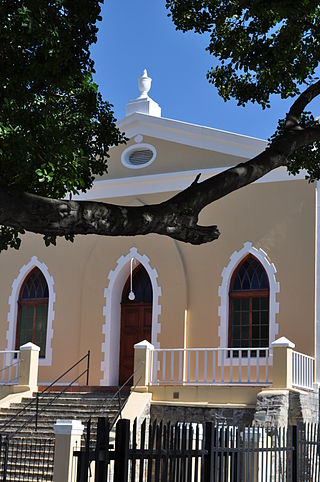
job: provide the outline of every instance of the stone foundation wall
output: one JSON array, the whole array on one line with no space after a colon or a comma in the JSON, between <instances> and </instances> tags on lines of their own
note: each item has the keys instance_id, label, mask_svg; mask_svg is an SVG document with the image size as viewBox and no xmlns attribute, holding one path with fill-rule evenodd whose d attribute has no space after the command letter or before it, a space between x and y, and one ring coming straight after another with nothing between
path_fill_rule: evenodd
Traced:
<instances>
[{"instance_id":1,"label":"stone foundation wall","mask_svg":"<svg viewBox=\"0 0 320 482\"><path fill-rule=\"evenodd\" d=\"M319 389L308 392L283 390L279 391L266 390L259 393L257 399L256 410L254 416L254 424L264 426L268 424L279 426L295 425L300 422L314 423L319 421Z\"/></svg>"},{"instance_id":2,"label":"stone foundation wall","mask_svg":"<svg viewBox=\"0 0 320 482\"><path fill-rule=\"evenodd\" d=\"M252 424L259 426L264 426L268 425L279 426L295 425L300 422L314 423L319 421L319 389L309 392L280 390L265 390L259 393L257 399L256 408L219 408L192 406L188 406L157 404L151 404L150 415L151 420L155 419L173 423L180 422L194 422L203 423L207 421L224 422L241 427L248 426Z\"/></svg>"},{"instance_id":3,"label":"stone foundation wall","mask_svg":"<svg viewBox=\"0 0 320 482\"><path fill-rule=\"evenodd\" d=\"M295 425L300 422L304 422L311 423L319 422L319 390L311 392L290 392L289 397L289 424Z\"/></svg>"},{"instance_id":4,"label":"stone foundation wall","mask_svg":"<svg viewBox=\"0 0 320 482\"><path fill-rule=\"evenodd\" d=\"M169 421L172 423L181 422L186 422L203 423L209 421L223 421L241 427L251 425L254 417L255 409L253 408L220 408L202 407L152 404L151 407L151 420L157 419L158 420L163 420L165 423Z\"/></svg>"}]
</instances>

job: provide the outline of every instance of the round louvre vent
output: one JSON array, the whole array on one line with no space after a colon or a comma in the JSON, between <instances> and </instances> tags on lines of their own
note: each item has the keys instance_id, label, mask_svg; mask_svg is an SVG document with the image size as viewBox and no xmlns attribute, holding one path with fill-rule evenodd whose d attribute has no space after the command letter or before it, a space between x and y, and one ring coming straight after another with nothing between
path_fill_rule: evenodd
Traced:
<instances>
[{"instance_id":1,"label":"round louvre vent","mask_svg":"<svg viewBox=\"0 0 320 482\"><path fill-rule=\"evenodd\" d=\"M121 158L122 163L128 168L137 169L146 167L151 164L154 160L156 156L156 150L153 145L147 144L134 144L123 151Z\"/></svg>"},{"instance_id":2,"label":"round louvre vent","mask_svg":"<svg viewBox=\"0 0 320 482\"><path fill-rule=\"evenodd\" d=\"M149 149L139 149L132 151L130 155L129 156L129 163L135 166L140 166L147 163L151 160L153 156L153 152Z\"/></svg>"}]
</instances>

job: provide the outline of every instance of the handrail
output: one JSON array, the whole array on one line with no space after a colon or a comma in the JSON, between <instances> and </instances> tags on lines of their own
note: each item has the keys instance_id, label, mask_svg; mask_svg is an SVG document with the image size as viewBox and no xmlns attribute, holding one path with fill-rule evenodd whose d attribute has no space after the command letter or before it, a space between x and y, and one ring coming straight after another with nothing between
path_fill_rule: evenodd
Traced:
<instances>
[{"instance_id":1,"label":"handrail","mask_svg":"<svg viewBox=\"0 0 320 482\"><path fill-rule=\"evenodd\" d=\"M0 373L14 366L19 365L20 361L18 360L19 361L15 361L15 362L0 369Z\"/></svg>"},{"instance_id":2,"label":"handrail","mask_svg":"<svg viewBox=\"0 0 320 482\"><path fill-rule=\"evenodd\" d=\"M5 424L0 427L0 433L23 412L32 405L35 404L36 406L36 413L30 416L24 424L17 430L8 436L12 437L18 433L31 421L35 418L35 429L37 432L38 419L39 413L40 413L55 400L60 397L63 393L79 379L85 374L87 374L86 380L88 385L89 380L90 358L90 350L88 350L87 354L82 357L67 370L42 391L37 393L35 398L33 398L8 420ZM83 361L83 360L87 359L87 366L85 370L68 384L68 385L55 396L51 402L47 404L39 410L39 398L46 392L51 388L60 380Z\"/></svg>"},{"instance_id":3,"label":"handrail","mask_svg":"<svg viewBox=\"0 0 320 482\"><path fill-rule=\"evenodd\" d=\"M122 411L127 402L127 400L125 400L122 404L121 401L121 392L126 385L131 381L136 373L140 367L142 363L142 361L136 368L135 370L118 389L108 402L108 404L101 407L99 411L95 413L96 418L97 417L103 412L107 412L108 410L111 406L116 398L118 398L118 410L110 426L110 430L112 429L116 421L121 414ZM133 387L133 391L134 390L140 381L142 377L140 377L136 382ZM91 418L93 417L90 417L82 423L88 423Z\"/></svg>"}]
</instances>

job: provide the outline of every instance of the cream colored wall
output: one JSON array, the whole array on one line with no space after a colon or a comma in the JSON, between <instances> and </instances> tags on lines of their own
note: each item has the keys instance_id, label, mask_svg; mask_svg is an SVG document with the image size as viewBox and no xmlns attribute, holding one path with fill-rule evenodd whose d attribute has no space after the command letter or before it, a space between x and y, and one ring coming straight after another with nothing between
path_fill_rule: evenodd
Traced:
<instances>
[{"instance_id":1,"label":"cream colored wall","mask_svg":"<svg viewBox=\"0 0 320 482\"><path fill-rule=\"evenodd\" d=\"M119 258L135 246L140 254L149 256L151 266L158 271L158 282L162 289L160 322L161 330L158 340L162 347L182 347L184 332L184 310L188 309L188 329L187 344L194 347L219 346L218 331L219 322L218 311L220 300L218 293L223 268L227 265L231 254L242 247L244 242L251 241L255 247L264 249L277 269L276 279L280 282L280 292L277 298L280 304L280 312L276 319L279 324L279 335L284 335L296 343L297 350L313 355L314 336L314 186L301 181L256 184L234 193L204 210L200 222L217 224L222 232L221 237L216 242L201 246L194 246L178 243L171 239L154 235L131 237L108 238L93 236L79 236L74 244L59 240L56 247L45 247L41 238L34 235L26 235L20 250L0 253L0 324L1 348L6 348L7 319L9 308L8 303L12 283L18 274L21 267L35 255L46 264L55 281L54 288L56 294L53 343L53 354L52 367L40 367L39 379L43 382L52 380L90 348L92 355L91 385L98 385L102 377L101 365L103 361L102 346L104 339L102 328L104 323L103 308L105 304L104 291L108 284L107 274L116 267ZM157 202L171 195L140 196L140 202L136 199L117 199L112 201L122 203Z\"/></svg>"},{"instance_id":2,"label":"cream colored wall","mask_svg":"<svg viewBox=\"0 0 320 482\"><path fill-rule=\"evenodd\" d=\"M8 328L7 318L9 309L8 300L11 293L11 286L21 267L30 261L31 257L35 255L47 265L50 274L54 279L54 289L57 297L54 304L55 316L53 323L53 358L51 367L39 367L39 383L51 381L90 349L91 353L91 370L90 383L97 386L103 376L100 363L103 362L102 344L104 340L102 329L105 322L103 311L105 304L104 290L108 285L108 273L115 269L119 258L127 254L134 245L140 254L149 256L151 267L158 271L158 282L163 293L159 300L161 304L161 313L159 318L162 328L160 339L170 340L170 346L181 346L183 339L184 311L186 304L186 289L183 268L176 244L173 240L152 235L129 238L122 237L114 238L91 236L79 236L73 244L58 239L57 246L46 248L40 237L27 234L20 250L1 253L0 262L1 272L7 275L0 277L0 309L1 349L6 349L6 332ZM77 376L77 371L71 376Z\"/></svg>"},{"instance_id":3,"label":"cream colored wall","mask_svg":"<svg viewBox=\"0 0 320 482\"><path fill-rule=\"evenodd\" d=\"M243 162L243 158L228 155L218 152L214 152L205 149L201 149L172 142L161 140L147 136L143 136L143 143L148 143L154 146L157 150L157 154L156 158L152 164L144 168L136 169L131 169L124 166L121 162L121 154L125 148L134 144L139 145L132 139L124 146L114 147L111 152L111 157L108 162L108 173L100 178L102 179L109 179L123 177L132 177L136 176L157 174L161 173L213 168L218 167L227 167L231 165Z\"/></svg>"},{"instance_id":4,"label":"cream colored wall","mask_svg":"<svg viewBox=\"0 0 320 482\"><path fill-rule=\"evenodd\" d=\"M255 184L234 193L204 210L199 223L208 224L217 224L222 234L216 242L199 247L194 247L181 244L181 250L188 266L187 275L190 297L188 346L219 346L218 329L219 322L218 309L220 302L218 292L223 268L228 265L229 259L233 252L240 249L246 241L252 242L254 247L263 249L275 265L277 271L276 278L280 285L280 292L277 297L280 309L277 319L279 326L279 336L283 335L295 342L297 349L310 355L314 355L314 289L315 191L314 186L302 181L289 181L285 182Z\"/></svg>"}]
</instances>

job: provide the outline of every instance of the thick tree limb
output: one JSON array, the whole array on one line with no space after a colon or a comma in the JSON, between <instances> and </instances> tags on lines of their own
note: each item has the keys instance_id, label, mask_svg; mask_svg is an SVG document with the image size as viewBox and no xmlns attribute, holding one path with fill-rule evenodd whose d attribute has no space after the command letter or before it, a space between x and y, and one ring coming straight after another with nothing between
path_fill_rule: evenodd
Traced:
<instances>
[{"instance_id":1,"label":"thick tree limb","mask_svg":"<svg viewBox=\"0 0 320 482\"><path fill-rule=\"evenodd\" d=\"M23 192L16 192L0 184L0 224L23 229L36 233L61 236L68 234L92 234L112 236L129 236L141 234L155 233L169 236L178 240L195 244L200 244L212 241L218 238L220 233L216 226L201 226L197 224L199 214L204 207L230 193L255 181L274 169L286 165L288 156L298 148L303 145L312 143L316 140L320 140L320 125L300 131L288 131L263 152L254 158L244 163L240 164L202 182L198 183L199 175L187 189L164 202L159 204L134 207L130 206L119 206L106 203L87 201L73 201L50 199Z\"/></svg>"},{"instance_id":2,"label":"thick tree limb","mask_svg":"<svg viewBox=\"0 0 320 482\"><path fill-rule=\"evenodd\" d=\"M301 93L292 105L286 117L286 121L285 125L286 129L290 129L298 127L299 123L299 117L302 113L308 104L316 97L320 94L320 80L315 83L309 86L305 91Z\"/></svg>"}]
</instances>

